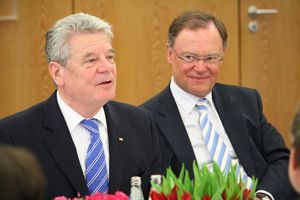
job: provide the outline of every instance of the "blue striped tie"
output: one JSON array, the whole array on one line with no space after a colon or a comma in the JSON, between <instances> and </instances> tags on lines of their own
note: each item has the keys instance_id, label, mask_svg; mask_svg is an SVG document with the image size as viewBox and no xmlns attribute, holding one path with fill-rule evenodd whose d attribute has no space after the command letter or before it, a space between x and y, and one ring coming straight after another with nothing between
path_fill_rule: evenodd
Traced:
<instances>
[{"instance_id":1,"label":"blue striped tie","mask_svg":"<svg viewBox=\"0 0 300 200\"><path fill-rule=\"evenodd\" d=\"M204 140L211 155L213 159L219 166L222 171L226 174L229 172L230 168L233 163L233 160L231 155L227 146L219 135L217 131L215 129L211 121L209 120L208 115L207 106L208 108L208 100L205 98L199 100L196 106L200 112L200 126ZM252 178L248 177L242 166L238 163L237 163L236 174L238 178L242 178L242 180L248 188L250 188L252 184Z\"/></svg>"},{"instance_id":2,"label":"blue striped tie","mask_svg":"<svg viewBox=\"0 0 300 200\"><path fill-rule=\"evenodd\" d=\"M104 193L108 193L108 177L106 164L105 160L105 156L102 143L100 138L99 131L96 119L90 119L88 120L86 119L81 122L81 125L89 131L90 135L91 141L89 145L86 157L86 180L87 184L90 194L94 194L97 192Z\"/></svg>"}]
</instances>

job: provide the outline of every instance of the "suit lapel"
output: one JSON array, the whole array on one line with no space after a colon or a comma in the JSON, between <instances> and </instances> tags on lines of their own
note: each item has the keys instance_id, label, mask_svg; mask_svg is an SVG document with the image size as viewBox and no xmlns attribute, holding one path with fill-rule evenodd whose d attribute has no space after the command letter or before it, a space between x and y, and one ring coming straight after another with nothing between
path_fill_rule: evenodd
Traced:
<instances>
[{"instance_id":1,"label":"suit lapel","mask_svg":"<svg viewBox=\"0 0 300 200\"><path fill-rule=\"evenodd\" d=\"M57 103L56 96L56 92L48 99L46 107L46 112L45 110L46 115L44 121L44 126L51 130L51 134L45 138L45 144L51 154L59 167L61 168L66 177L70 182L77 192L81 194L88 194L88 190L86 184L80 164L78 158L75 147L68 129L65 121Z\"/></svg>"},{"instance_id":2,"label":"suit lapel","mask_svg":"<svg viewBox=\"0 0 300 200\"><path fill-rule=\"evenodd\" d=\"M192 162L196 159L187 133L182 121L181 117L174 99L170 90L169 85L164 91L160 97L159 102L157 113L157 123L162 132L170 144L178 158L180 162L185 163L186 167L189 172L193 172L192 167Z\"/></svg>"},{"instance_id":3,"label":"suit lapel","mask_svg":"<svg viewBox=\"0 0 300 200\"><path fill-rule=\"evenodd\" d=\"M126 137L123 133L122 127L120 122L118 118L117 112L114 108L110 103L107 103L104 107L106 117L108 133L109 143L110 164L109 175L109 190L111 193L117 191L120 187L122 181L123 171L123 166L124 160L128 159L130 158L126 158L127 155L123 152L126 152L125 148L126 142Z\"/></svg>"},{"instance_id":4,"label":"suit lapel","mask_svg":"<svg viewBox=\"0 0 300 200\"><path fill-rule=\"evenodd\" d=\"M220 85L216 85L213 90L213 99L220 118L225 130L236 153L238 158L248 175L254 174L254 170L253 161L251 157L249 142L249 136L247 130L247 125L245 119L242 114L241 110L237 103L227 94L229 93L222 92L223 90Z\"/></svg>"}]
</instances>

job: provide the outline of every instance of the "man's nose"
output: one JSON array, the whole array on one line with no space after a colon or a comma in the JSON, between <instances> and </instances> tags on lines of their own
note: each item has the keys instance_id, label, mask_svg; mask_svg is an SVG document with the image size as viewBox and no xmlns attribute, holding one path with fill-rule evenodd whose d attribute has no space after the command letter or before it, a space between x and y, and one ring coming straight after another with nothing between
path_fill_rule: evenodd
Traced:
<instances>
[{"instance_id":1,"label":"man's nose","mask_svg":"<svg viewBox=\"0 0 300 200\"><path fill-rule=\"evenodd\" d=\"M106 58L104 58L100 60L97 67L97 71L100 73L104 72L109 71L112 69L115 64L110 63Z\"/></svg>"},{"instance_id":2,"label":"man's nose","mask_svg":"<svg viewBox=\"0 0 300 200\"><path fill-rule=\"evenodd\" d=\"M206 64L203 59L197 59L199 60L195 60L194 65L195 70L200 71L206 68Z\"/></svg>"}]
</instances>

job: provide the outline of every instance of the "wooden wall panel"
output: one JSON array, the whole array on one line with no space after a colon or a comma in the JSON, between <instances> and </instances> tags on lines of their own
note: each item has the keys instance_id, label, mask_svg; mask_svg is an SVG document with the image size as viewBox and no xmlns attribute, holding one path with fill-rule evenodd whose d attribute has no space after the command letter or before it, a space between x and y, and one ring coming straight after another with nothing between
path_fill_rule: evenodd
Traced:
<instances>
[{"instance_id":1,"label":"wooden wall panel","mask_svg":"<svg viewBox=\"0 0 300 200\"><path fill-rule=\"evenodd\" d=\"M220 76L220 81L239 85L238 35L238 7L237 0L224 1L220 0L209 1L201 0L173 0L175 1L164 0L75 0L74 7L75 12L86 12L102 18L108 21L113 26L115 37L113 45L117 53L117 66L118 72L117 95L116 99L133 104L138 105L159 91L167 85L170 79L171 73L171 68L166 60L166 44L168 27L171 22L178 14L187 9L199 8L211 11L221 18L227 26L229 31L229 47L222 67L223 70Z\"/></svg>"},{"instance_id":2,"label":"wooden wall panel","mask_svg":"<svg viewBox=\"0 0 300 200\"><path fill-rule=\"evenodd\" d=\"M290 146L289 135L290 125L294 116L297 104L300 104L300 61L299 57L300 47L300 0L243 0L241 4L241 64L242 68L241 77L242 85L257 88L262 95L265 112L269 121L277 127L284 136L286 141ZM261 15L254 18L250 18L247 13L249 5L254 5L261 9L278 9L278 14ZM258 24L258 32L254 33L249 31L247 26L250 21L256 21Z\"/></svg>"},{"instance_id":3,"label":"wooden wall panel","mask_svg":"<svg viewBox=\"0 0 300 200\"><path fill-rule=\"evenodd\" d=\"M18 20L12 21L0 21L0 36L2 40L0 48L0 90L1 94L0 105L0 118L26 108L48 97L52 92L54 88L49 75L44 51L45 33L56 20L72 13L83 11L104 18L113 25L115 35L114 46L117 52L118 81L117 92L117 100L137 105L141 103L165 87L169 82L171 74L171 68L166 60L167 29L173 18L184 10L196 8L205 9L211 11L221 18L228 27L229 35L229 47L222 67L223 71L220 76L220 81L239 85L238 34L238 16L237 11L238 5L237 0L224 1L220 0L207 1L203 0L160 0L66 0L62 1L56 0L51 1L41 0L12 0L18 3ZM9 5L1 6L7 0L0 0L0 15Z\"/></svg>"},{"instance_id":4,"label":"wooden wall panel","mask_svg":"<svg viewBox=\"0 0 300 200\"><path fill-rule=\"evenodd\" d=\"M167 30L171 20L184 10L196 8L205 9L211 11L224 21L228 29L229 35L228 47L219 80L226 83L241 85L257 88L262 95L265 111L269 119L284 135L287 142L290 123L296 106L300 101L299 91L300 85L299 57L300 47L299 15L300 5L300 0L225 0L172 0L62 0L9 0L0 0L0 91L1 95L0 102L0 118L28 107L48 97L52 92L54 88L49 75L44 51L45 35L46 30L58 19L72 13L81 11L93 14L105 19L113 25L115 35L114 46L117 51L118 83L116 99L137 105L164 88L170 80L171 68L166 60L166 50ZM249 33L247 25L250 20L247 14L247 10L250 3L262 8L279 8L279 13L274 16L264 16L257 18L260 25L260 30L258 34ZM17 3L18 20L3 20L2 16L11 13L11 6Z\"/></svg>"},{"instance_id":5,"label":"wooden wall panel","mask_svg":"<svg viewBox=\"0 0 300 200\"><path fill-rule=\"evenodd\" d=\"M71 0L64 0L63 3L59 0L50 1L44 0L18 0L16 5L17 7L18 20L0 20L0 36L1 40L0 53L0 90L1 94L0 103L1 107L0 112L0 118L12 113L19 111L40 101L48 97L54 88L48 72L48 68L44 51L45 37L45 33L48 29L57 19L69 14L72 13L72 4ZM0 7L6 1L2 0L0 2Z\"/></svg>"}]
</instances>

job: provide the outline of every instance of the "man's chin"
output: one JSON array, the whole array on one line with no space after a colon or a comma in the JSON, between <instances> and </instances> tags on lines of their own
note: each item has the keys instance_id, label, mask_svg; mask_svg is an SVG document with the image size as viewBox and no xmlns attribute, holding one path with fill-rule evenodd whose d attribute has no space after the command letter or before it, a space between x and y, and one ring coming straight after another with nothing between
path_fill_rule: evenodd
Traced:
<instances>
[{"instance_id":1,"label":"man's chin","mask_svg":"<svg viewBox=\"0 0 300 200\"><path fill-rule=\"evenodd\" d=\"M106 95L102 93L100 97L98 99L103 102L107 102L106 103L109 101L114 99L116 95L115 94L115 93L106 94Z\"/></svg>"},{"instance_id":2,"label":"man's chin","mask_svg":"<svg viewBox=\"0 0 300 200\"><path fill-rule=\"evenodd\" d=\"M195 88L197 89L193 89L188 92L189 93L197 97L201 98L206 96L211 90L210 88Z\"/></svg>"}]
</instances>

